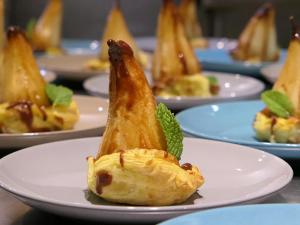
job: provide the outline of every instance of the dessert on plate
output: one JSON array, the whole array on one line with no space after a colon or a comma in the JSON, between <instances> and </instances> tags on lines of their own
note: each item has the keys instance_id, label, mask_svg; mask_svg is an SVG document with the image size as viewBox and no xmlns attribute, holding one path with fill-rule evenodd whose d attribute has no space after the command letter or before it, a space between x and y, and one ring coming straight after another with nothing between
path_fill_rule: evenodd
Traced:
<instances>
[{"instance_id":1,"label":"dessert on plate","mask_svg":"<svg viewBox=\"0 0 300 225\"><path fill-rule=\"evenodd\" d=\"M169 205L183 202L193 194L204 182L203 178L197 167L187 163L180 165L179 161L182 150L182 132L172 113L162 104L157 106L152 91L147 82L142 68L134 56L133 50L123 41L108 40L109 57L111 64L109 91L109 112L107 124L99 151L96 157L88 156L88 188L94 193L104 199L109 201L134 205Z\"/></svg>"},{"instance_id":2,"label":"dessert on plate","mask_svg":"<svg viewBox=\"0 0 300 225\"><path fill-rule=\"evenodd\" d=\"M198 0L181 0L181 2L179 6L179 13L181 17L186 33L187 36L191 43L193 47L198 48L204 48L208 47L208 43L207 39L203 37L203 34L201 26L198 18L197 1Z\"/></svg>"},{"instance_id":3,"label":"dessert on plate","mask_svg":"<svg viewBox=\"0 0 300 225\"><path fill-rule=\"evenodd\" d=\"M158 20L157 35L157 42L153 57L152 73L154 84L154 91L156 95L165 97L174 96L195 96L208 97L217 94L218 86L216 82L210 82L211 80L201 74L201 66L186 35L186 34L180 15L179 17L177 6L170 0L164 0L162 8L161 8Z\"/></svg>"},{"instance_id":4,"label":"dessert on plate","mask_svg":"<svg viewBox=\"0 0 300 225\"><path fill-rule=\"evenodd\" d=\"M112 9L107 19L106 26L102 37L101 44L100 52L98 58L88 61L86 67L92 70L108 71L110 66L108 52L108 48L106 42L110 39L123 40L129 44L133 50L135 54L137 61L144 67L148 67L149 63L148 55L143 52L143 51L139 49L134 39L127 26L126 21L121 9L120 1L115 1L115 4Z\"/></svg>"},{"instance_id":5,"label":"dessert on plate","mask_svg":"<svg viewBox=\"0 0 300 225\"><path fill-rule=\"evenodd\" d=\"M236 48L231 51L231 55L233 59L241 61L245 61L253 63L256 63L268 61L275 61L279 60L280 50L278 46L275 22L275 10L271 3L267 3L260 7L255 14L250 20L241 34L238 40Z\"/></svg>"},{"instance_id":6,"label":"dessert on plate","mask_svg":"<svg viewBox=\"0 0 300 225\"><path fill-rule=\"evenodd\" d=\"M256 134L258 140L265 141L283 143L300 143L300 72L299 68L300 50L300 29L294 24L293 17L291 20L293 31L292 38L288 48L287 57L280 74L271 91L265 91L262 95L262 100L265 102L266 106L262 111L257 113L254 123L254 127Z\"/></svg>"},{"instance_id":7,"label":"dessert on plate","mask_svg":"<svg viewBox=\"0 0 300 225\"><path fill-rule=\"evenodd\" d=\"M32 24L28 33L33 49L37 51L45 51L50 54L57 54L62 53L61 44L61 31L63 11L63 4L62 0L49 0L49 2L42 14L36 23Z\"/></svg>"},{"instance_id":8,"label":"dessert on plate","mask_svg":"<svg viewBox=\"0 0 300 225\"><path fill-rule=\"evenodd\" d=\"M35 61L30 44L28 43L24 33L18 27L10 27L7 33L6 42L3 51L3 58L1 59L0 78L0 133L14 133L37 132L59 130L71 129L80 117L76 103L72 99L72 91L67 88L50 84L46 84Z\"/></svg>"}]
</instances>

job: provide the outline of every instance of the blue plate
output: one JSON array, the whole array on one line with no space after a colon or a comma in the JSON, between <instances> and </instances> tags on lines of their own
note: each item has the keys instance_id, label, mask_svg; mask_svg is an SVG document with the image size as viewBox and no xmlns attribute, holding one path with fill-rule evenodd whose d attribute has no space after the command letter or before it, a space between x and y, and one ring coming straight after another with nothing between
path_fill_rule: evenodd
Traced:
<instances>
[{"instance_id":1,"label":"blue plate","mask_svg":"<svg viewBox=\"0 0 300 225\"><path fill-rule=\"evenodd\" d=\"M281 157L288 158L300 158L300 144L286 144L263 142L258 141L255 137L255 132L252 127L255 116L257 112L264 108L264 105L261 101L257 100L255 101L243 101L199 106L185 110L177 114L177 118L183 131L194 136L210 139L234 143L249 146L266 151Z\"/></svg>"},{"instance_id":2,"label":"blue plate","mask_svg":"<svg viewBox=\"0 0 300 225\"><path fill-rule=\"evenodd\" d=\"M261 77L260 73L260 69L265 66L271 64L269 63L262 63L254 64L246 63L234 60L231 57L228 50L220 49L207 49L203 50L197 49L196 54L202 65L205 71L206 70L210 70L226 72L234 73L238 73L250 75L256 77ZM281 50L280 58L278 62L283 62L286 56L286 50Z\"/></svg>"},{"instance_id":3,"label":"blue plate","mask_svg":"<svg viewBox=\"0 0 300 225\"><path fill-rule=\"evenodd\" d=\"M300 225L300 204L262 204L260 205L252 205L242 206L228 207L222 208L203 211L182 216L160 223L160 225L181 225L185 224L194 225Z\"/></svg>"}]
</instances>

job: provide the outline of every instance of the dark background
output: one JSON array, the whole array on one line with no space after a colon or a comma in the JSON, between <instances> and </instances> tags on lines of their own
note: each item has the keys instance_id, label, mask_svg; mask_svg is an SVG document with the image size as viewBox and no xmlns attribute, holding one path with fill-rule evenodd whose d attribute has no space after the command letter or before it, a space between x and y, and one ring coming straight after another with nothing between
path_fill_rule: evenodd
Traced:
<instances>
[{"instance_id":1,"label":"dark background","mask_svg":"<svg viewBox=\"0 0 300 225\"><path fill-rule=\"evenodd\" d=\"M199 16L206 36L237 38L246 23L258 7L268 1L256 0L199 0ZM110 0L64 0L63 38L69 38L100 39L107 15L114 1ZM122 7L131 32L136 36L153 36L155 32L157 17L162 0L121 0ZM13 24L25 27L29 19L40 15L48 0L6 0L6 25ZM290 35L290 29L288 17L293 14L300 23L300 0L274 0L269 2L273 3L277 11L276 21L279 43L283 47L287 47Z\"/></svg>"}]
</instances>

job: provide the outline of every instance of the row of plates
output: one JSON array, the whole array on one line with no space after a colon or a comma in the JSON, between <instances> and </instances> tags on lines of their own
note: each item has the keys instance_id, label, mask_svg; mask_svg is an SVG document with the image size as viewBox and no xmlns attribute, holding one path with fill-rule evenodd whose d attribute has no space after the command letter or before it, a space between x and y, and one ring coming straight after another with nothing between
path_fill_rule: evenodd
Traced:
<instances>
[{"instance_id":1,"label":"row of plates","mask_svg":"<svg viewBox=\"0 0 300 225\"><path fill-rule=\"evenodd\" d=\"M197 107L182 111L177 117L184 131L189 134L214 140L206 140L199 138L184 138L184 149L181 162L188 162L198 166L205 177L206 182L194 195L185 202L179 205L154 207L121 205L109 203L96 197L87 190L86 177L86 156L95 155L102 141L101 137L91 138L83 138L91 135L98 136L103 132L107 117L108 103L107 98L84 96L75 96L81 113L79 121L74 130L16 135L0 134L0 148L18 148L46 142L51 142L27 148L8 155L0 160L0 186L25 203L40 209L61 215L90 220L117 222L126 222L153 223L200 210L208 210L201 213L193 214L168 221L162 224L187 224L202 221L206 224L220 224L210 218L222 215L222 224L237 224L242 225L247 213L263 212L260 206L221 209L217 211L211 211L206 209L224 206L259 202L284 188L291 180L294 172L286 162L272 154L259 150L259 143L253 144L255 140L253 134L250 129L255 113L261 109L262 103L258 101L250 101L230 103L215 103L226 101L256 98L264 88L264 84L255 78L223 73L211 72L205 75L215 75L220 82L221 90L220 95L211 99L189 98L173 98L165 99L157 97L157 101L166 103L170 108L181 109L196 105L211 104ZM84 87L92 94L107 97L108 76L97 76L91 78L84 83ZM81 57L99 50L99 42L88 42L88 48L78 47L78 42L69 42L63 44ZM300 157L300 155L293 155L298 146L287 146L286 149L279 148L282 152L274 151L273 146L263 143L262 149L284 157ZM210 41L211 50L226 51L236 44L229 39ZM149 52L153 39L144 40L144 45L148 44ZM82 136L82 139L76 139L53 142L60 139L69 139ZM289 208L287 214L298 210ZM240 213L241 217L232 216L233 213ZM271 205L269 211L275 210ZM85 41L79 45L87 45ZM261 223L250 223L256 225Z\"/></svg>"},{"instance_id":2,"label":"row of plates","mask_svg":"<svg viewBox=\"0 0 300 225\"><path fill-rule=\"evenodd\" d=\"M57 56L49 56L45 55L38 58L38 62L41 67L58 73L63 78L75 80L84 80L92 76L97 75L102 72L90 70L86 68L86 62L92 58L96 58L99 51L99 45L98 41L80 40L64 40L62 45L69 54ZM261 73L266 74L261 70L271 64L269 63L259 63L253 64L236 61L231 58L228 51L236 45L236 41L223 38L213 38L209 39L210 47L204 50L196 49L196 54L205 70L210 70L222 72L245 74L254 77L261 77ZM155 38L151 37L144 38L137 38L137 42L142 49L153 52L155 45ZM279 64L283 63L286 56L286 51L282 49L280 58L278 62ZM269 71L267 70L266 78L269 79Z\"/></svg>"}]
</instances>

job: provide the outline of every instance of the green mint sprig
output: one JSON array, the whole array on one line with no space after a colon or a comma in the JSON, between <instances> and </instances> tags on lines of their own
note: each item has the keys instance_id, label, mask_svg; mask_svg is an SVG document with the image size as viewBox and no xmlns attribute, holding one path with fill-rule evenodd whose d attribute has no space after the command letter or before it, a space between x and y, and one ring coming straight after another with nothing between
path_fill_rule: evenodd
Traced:
<instances>
[{"instance_id":1,"label":"green mint sprig","mask_svg":"<svg viewBox=\"0 0 300 225\"><path fill-rule=\"evenodd\" d=\"M37 22L38 21L34 18L31 18L28 22L26 26L26 34L29 40L30 38L31 40L33 33L34 29Z\"/></svg>"},{"instance_id":2,"label":"green mint sprig","mask_svg":"<svg viewBox=\"0 0 300 225\"><path fill-rule=\"evenodd\" d=\"M156 111L156 115L158 120L159 121L162 128L167 141L167 151L171 154L173 155L179 160L181 156L183 149L183 134L181 129L173 113L162 103L160 103L157 107Z\"/></svg>"},{"instance_id":3,"label":"green mint sprig","mask_svg":"<svg viewBox=\"0 0 300 225\"><path fill-rule=\"evenodd\" d=\"M66 87L59 85L61 86L59 86L52 84L47 84L46 87L46 93L48 97L54 106L60 105L65 106L69 106L72 100L73 92L73 91Z\"/></svg>"},{"instance_id":4,"label":"green mint sprig","mask_svg":"<svg viewBox=\"0 0 300 225\"><path fill-rule=\"evenodd\" d=\"M277 116L280 117L287 118L293 114L294 110L293 104L292 103L288 97L283 93L278 91L273 90L269 90L264 92L263 92L261 96L262 101L264 102L269 110Z\"/></svg>"}]
</instances>

